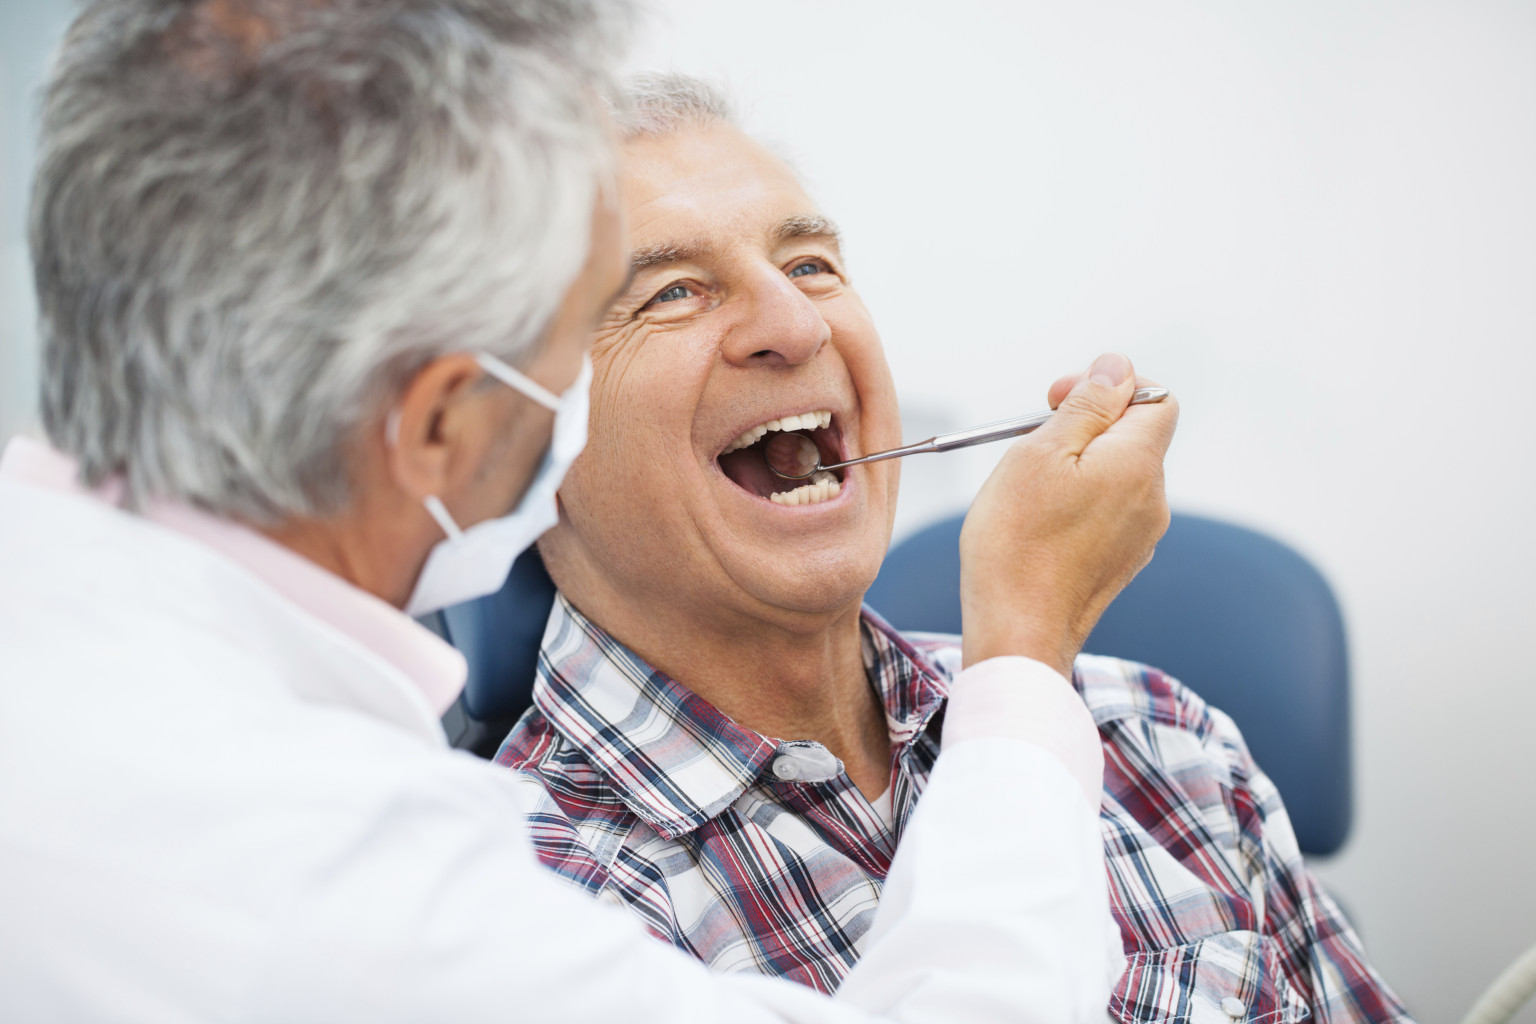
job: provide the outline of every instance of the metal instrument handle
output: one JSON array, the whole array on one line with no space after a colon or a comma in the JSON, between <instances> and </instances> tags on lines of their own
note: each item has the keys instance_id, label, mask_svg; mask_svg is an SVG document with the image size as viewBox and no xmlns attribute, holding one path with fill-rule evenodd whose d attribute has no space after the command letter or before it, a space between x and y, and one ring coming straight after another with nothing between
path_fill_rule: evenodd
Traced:
<instances>
[{"instance_id":1,"label":"metal instrument handle","mask_svg":"<svg viewBox=\"0 0 1536 1024\"><path fill-rule=\"evenodd\" d=\"M992 423L935 436L929 439L882 452L825 466L818 466L817 470L828 470L926 452L941 452L964 448L1027 434L1042 426L1054 413L1048 410L1026 416ZM1162 401L1170 393L1166 387L1137 388L1130 404L1147 404Z\"/></svg>"},{"instance_id":2,"label":"metal instrument handle","mask_svg":"<svg viewBox=\"0 0 1536 1024\"><path fill-rule=\"evenodd\" d=\"M939 452L962 448L1027 434L1042 426L1054 413L1048 410L1031 415L984 425L936 436L929 441L933 451ZM1131 404L1144 404L1160 401L1168 395L1168 388L1138 388L1133 395Z\"/></svg>"}]
</instances>

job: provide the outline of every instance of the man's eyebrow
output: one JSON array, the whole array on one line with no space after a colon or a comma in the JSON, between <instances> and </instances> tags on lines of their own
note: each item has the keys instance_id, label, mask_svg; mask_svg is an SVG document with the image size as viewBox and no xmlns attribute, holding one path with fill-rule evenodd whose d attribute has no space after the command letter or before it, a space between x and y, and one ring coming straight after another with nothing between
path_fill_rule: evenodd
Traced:
<instances>
[{"instance_id":1,"label":"man's eyebrow","mask_svg":"<svg viewBox=\"0 0 1536 1024\"><path fill-rule=\"evenodd\" d=\"M774 232L774 237L781 241L805 237L818 237L826 239L840 254L842 238L841 232L831 220L818 214L792 216L779 223Z\"/></svg>"},{"instance_id":2,"label":"man's eyebrow","mask_svg":"<svg viewBox=\"0 0 1536 1024\"><path fill-rule=\"evenodd\" d=\"M668 241L638 248L632 251L630 257L631 276L645 269L660 265L694 261L708 256L715 251L714 245L707 240L697 239L686 241ZM840 252L842 236L840 231L830 219L820 215L809 214L789 217L782 221L772 230L771 235L775 240L784 241L796 238L811 237L824 238Z\"/></svg>"},{"instance_id":3,"label":"man's eyebrow","mask_svg":"<svg viewBox=\"0 0 1536 1024\"><path fill-rule=\"evenodd\" d=\"M666 264L692 261L710 252L711 248L707 243L699 241L688 242L664 242L636 249L631 252L630 261L631 273L633 274L649 267Z\"/></svg>"}]
</instances>

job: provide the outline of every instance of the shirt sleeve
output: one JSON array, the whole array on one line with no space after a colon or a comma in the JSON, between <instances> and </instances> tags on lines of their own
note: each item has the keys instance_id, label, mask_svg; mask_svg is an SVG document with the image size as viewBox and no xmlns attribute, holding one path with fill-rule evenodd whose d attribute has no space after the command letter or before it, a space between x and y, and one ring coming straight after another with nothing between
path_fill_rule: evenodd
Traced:
<instances>
[{"instance_id":1,"label":"shirt sleeve","mask_svg":"<svg viewBox=\"0 0 1536 1024\"><path fill-rule=\"evenodd\" d=\"M835 997L761 975L713 975L692 958L651 937L628 911L584 897L537 866L517 811L524 799L506 774L479 764L457 765L453 778L405 795L358 828L358 837L293 905L253 988L248 1020L480 1021L546 1019L654 1024L713 1024L720 1021L792 1024L940 1024L1102 1021L1109 989L1103 931L1108 899L1096 811L1058 755L1020 738L973 736L942 753L892 866L866 953Z\"/></svg>"}]
</instances>

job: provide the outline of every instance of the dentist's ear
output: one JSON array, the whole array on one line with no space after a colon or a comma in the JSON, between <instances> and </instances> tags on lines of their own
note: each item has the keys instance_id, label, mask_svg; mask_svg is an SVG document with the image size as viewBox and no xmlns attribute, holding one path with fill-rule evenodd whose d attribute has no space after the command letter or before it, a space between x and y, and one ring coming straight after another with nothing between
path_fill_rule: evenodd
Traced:
<instances>
[{"instance_id":1,"label":"dentist's ear","mask_svg":"<svg viewBox=\"0 0 1536 1024\"><path fill-rule=\"evenodd\" d=\"M472 354L455 353L434 359L418 370L406 385L385 424L387 472L396 486L417 502L432 494L442 496L456 493L477 473L496 437L495 420L485 406L493 400L494 390L478 386L487 376Z\"/></svg>"}]
</instances>

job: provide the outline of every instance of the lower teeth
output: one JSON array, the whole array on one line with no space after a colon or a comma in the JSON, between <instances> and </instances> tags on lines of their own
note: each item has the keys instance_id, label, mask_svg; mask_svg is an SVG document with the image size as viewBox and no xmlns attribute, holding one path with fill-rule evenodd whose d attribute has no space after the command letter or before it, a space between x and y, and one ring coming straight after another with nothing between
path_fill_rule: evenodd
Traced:
<instances>
[{"instance_id":1,"label":"lower teeth","mask_svg":"<svg viewBox=\"0 0 1536 1024\"><path fill-rule=\"evenodd\" d=\"M813 475L809 483L789 491L769 494L769 499L775 503L783 505L805 505L823 502L835 497L840 492L840 483L832 472L822 471Z\"/></svg>"}]
</instances>

